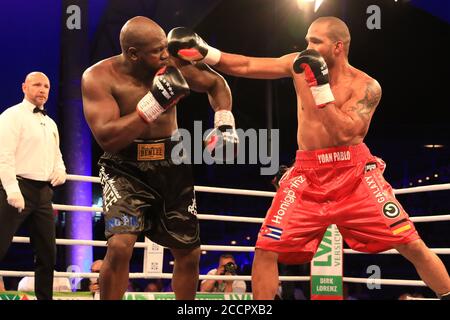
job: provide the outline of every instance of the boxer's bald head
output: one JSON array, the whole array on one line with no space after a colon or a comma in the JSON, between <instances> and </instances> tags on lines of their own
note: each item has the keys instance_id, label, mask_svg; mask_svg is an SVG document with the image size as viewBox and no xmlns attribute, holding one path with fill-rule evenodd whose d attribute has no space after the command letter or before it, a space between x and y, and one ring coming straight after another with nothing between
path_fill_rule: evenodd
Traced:
<instances>
[{"instance_id":1,"label":"boxer's bald head","mask_svg":"<svg viewBox=\"0 0 450 320\"><path fill-rule=\"evenodd\" d=\"M143 47L156 40L158 40L162 37L165 37L165 34L161 27L154 21L146 17L141 16L137 16L127 21L121 30L120 35L120 43L123 53L131 47Z\"/></svg>"},{"instance_id":2,"label":"boxer's bald head","mask_svg":"<svg viewBox=\"0 0 450 320\"><path fill-rule=\"evenodd\" d=\"M22 85L22 90L26 99L33 104L37 106L42 106L47 101L50 88L50 82L48 78L45 74L41 72L36 71L28 74L25 79Z\"/></svg>"},{"instance_id":3,"label":"boxer's bald head","mask_svg":"<svg viewBox=\"0 0 450 320\"><path fill-rule=\"evenodd\" d=\"M325 29L328 36L334 43L340 41L343 43L346 55L348 55L350 44L351 39L350 32L345 22L338 18L329 16L331 17L321 17L315 20L312 24L319 24Z\"/></svg>"},{"instance_id":4,"label":"boxer's bald head","mask_svg":"<svg viewBox=\"0 0 450 320\"><path fill-rule=\"evenodd\" d=\"M347 61L351 38L349 30L346 24L341 19L334 17L321 17L317 19L310 25L306 38L308 42L308 48L318 50L325 59L329 67L333 65L337 59L343 58Z\"/></svg>"},{"instance_id":5,"label":"boxer's bald head","mask_svg":"<svg viewBox=\"0 0 450 320\"><path fill-rule=\"evenodd\" d=\"M168 56L167 47L167 39L164 30L154 21L146 17L140 16L136 16L127 21L120 31L120 43L123 55L135 63L141 64L142 62L146 66L154 68L158 68L161 67L161 61L167 60Z\"/></svg>"}]
</instances>

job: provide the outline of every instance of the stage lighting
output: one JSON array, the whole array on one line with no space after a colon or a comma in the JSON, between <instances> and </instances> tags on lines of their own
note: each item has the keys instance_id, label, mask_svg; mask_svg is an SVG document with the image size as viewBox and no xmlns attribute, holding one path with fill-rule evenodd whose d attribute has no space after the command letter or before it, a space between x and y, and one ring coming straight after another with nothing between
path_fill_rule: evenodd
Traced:
<instances>
[{"instance_id":1,"label":"stage lighting","mask_svg":"<svg viewBox=\"0 0 450 320\"><path fill-rule=\"evenodd\" d=\"M323 0L297 0L298 7L301 9L303 9L305 4L307 3L314 2L314 12L318 12L317 11L322 3L325 1Z\"/></svg>"}]
</instances>

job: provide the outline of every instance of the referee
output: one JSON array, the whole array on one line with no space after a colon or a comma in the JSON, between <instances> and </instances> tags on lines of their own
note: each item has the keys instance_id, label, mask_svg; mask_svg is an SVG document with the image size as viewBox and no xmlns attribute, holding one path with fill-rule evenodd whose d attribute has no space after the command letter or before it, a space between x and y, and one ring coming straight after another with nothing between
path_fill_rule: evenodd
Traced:
<instances>
[{"instance_id":1,"label":"referee","mask_svg":"<svg viewBox=\"0 0 450 320\"><path fill-rule=\"evenodd\" d=\"M51 300L53 296L52 288L54 267L56 258L55 229L52 203L53 187L64 183L66 179L66 170L59 147L59 136L56 124L46 113L44 105L48 98L50 83L48 77L40 72L33 72L27 75L22 87L24 98L22 102L5 110L0 116L0 260L4 257L18 228L25 222L28 226L31 242L35 257L35 293L38 300Z\"/></svg>"}]
</instances>

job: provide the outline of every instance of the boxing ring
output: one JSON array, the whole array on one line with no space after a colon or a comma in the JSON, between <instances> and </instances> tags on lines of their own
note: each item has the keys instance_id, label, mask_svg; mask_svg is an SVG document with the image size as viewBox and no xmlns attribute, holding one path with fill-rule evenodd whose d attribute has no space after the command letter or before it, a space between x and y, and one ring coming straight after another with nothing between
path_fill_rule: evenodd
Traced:
<instances>
[{"instance_id":1,"label":"boxing ring","mask_svg":"<svg viewBox=\"0 0 450 320\"><path fill-rule=\"evenodd\" d=\"M273 197L275 192L201 186L195 186L195 191L220 194L262 197ZM420 280L394 279L376 279L349 277L344 276L342 281L350 283L375 283L381 285L422 286L426 286L424 282ZM261 224L265 218L217 215L207 214L197 214L198 220L204 220L243 223L252 223ZM395 195L448 190L450 190L450 183L440 184L399 189L394 189ZM247 246L206 245L201 245L201 251L253 252L255 247ZM107 241L90 240L56 239L56 245L80 245L106 247ZM80 206L57 204L53 204L54 210L69 211L103 212L103 208L98 206ZM129 273L130 280L134 278L144 279L172 279L172 273L154 272ZM200 275L199 280L239 280L250 281L252 276L246 275ZM444 215L409 217L415 223L450 221L450 214ZM80 278L98 278L99 273L79 272L55 272L55 277ZM148 253L155 250L155 244L147 239L145 242L136 242L135 248L139 248L144 249L144 272L147 268L145 266ZM15 277L34 276L34 271L18 271L0 270L0 275L7 277ZM68 175L66 180L71 181L100 183L100 178L94 177L75 175ZM280 281L309 281L311 276L279 276ZM429 248L435 253L439 255L446 255L450 254L450 248ZM13 243L29 243L30 239L27 237L13 237ZM351 249L344 249L344 254L352 255L355 254L369 254L355 251ZM388 250L377 254L400 254L395 250ZM160 251L164 248L158 246Z\"/></svg>"}]
</instances>

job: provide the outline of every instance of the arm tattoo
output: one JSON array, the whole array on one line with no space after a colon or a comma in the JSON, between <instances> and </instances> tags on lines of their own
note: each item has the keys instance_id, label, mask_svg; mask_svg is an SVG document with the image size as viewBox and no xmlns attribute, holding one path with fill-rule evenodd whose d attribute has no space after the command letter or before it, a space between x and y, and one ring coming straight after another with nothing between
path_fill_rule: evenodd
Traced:
<instances>
[{"instance_id":1,"label":"arm tattoo","mask_svg":"<svg viewBox=\"0 0 450 320\"><path fill-rule=\"evenodd\" d=\"M363 120L368 121L370 120L370 116L377 105L381 97L381 93L379 89L372 82L368 82L366 87L365 94L364 98L356 102L356 106L351 107L350 110L358 113L358 114Z\"/></svg>"}]
</instances>

